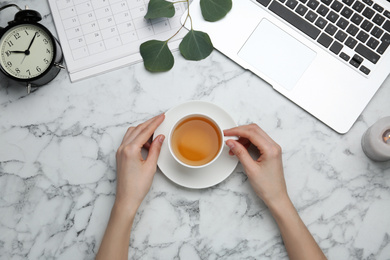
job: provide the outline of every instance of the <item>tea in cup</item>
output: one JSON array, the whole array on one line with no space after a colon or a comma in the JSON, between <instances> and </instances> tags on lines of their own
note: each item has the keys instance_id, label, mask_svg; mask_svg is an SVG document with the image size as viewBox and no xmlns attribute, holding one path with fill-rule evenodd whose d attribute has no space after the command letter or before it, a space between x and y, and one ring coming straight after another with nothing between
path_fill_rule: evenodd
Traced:
<instances>
[{"instance_id":1,"label":"tea in cup","mask_svg":"<svg viewBox=\"0 0 390 260\"><path fill-rule=\"evenodd\" d=\"M208 116L203 114L191 114L183 117L176 122L169 133L168 143L170 152L177 162L187 167L194 168L200 168L211 164L219 157L222 152L224 145L224 138L222 129L216 122L215 120Z\"/></svg>"}]
</instances>

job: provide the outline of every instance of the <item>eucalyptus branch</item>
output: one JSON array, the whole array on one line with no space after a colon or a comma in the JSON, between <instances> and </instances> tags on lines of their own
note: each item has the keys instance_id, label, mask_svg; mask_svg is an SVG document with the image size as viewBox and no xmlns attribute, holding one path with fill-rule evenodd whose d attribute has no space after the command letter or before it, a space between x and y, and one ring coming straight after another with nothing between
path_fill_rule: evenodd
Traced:
<instances>
[{"instance_id":1,"label":"eucalyptus branch","mask_svg":"<svg viewBox=\"0 0 390 260\"><path fill-rule=\"evenodd\" d=\"M189 18L191 27L189 31L181 41L179 48L180 52L185 59L195 61L203 59L209 56L213 49L212 43L208 34L201 31L195 31L193 28L193 20L190 14L190 0L181 0L174 2L169 2L166 0L150 0L147 14L145 15L145 19L152 19L164 17L169 18L173 17L175 13L175 9L172 5L179 3L187 3L187 14L181 27L168 39L166 41L152 40L145 42L140 46L140 52L144 62L145 68L150 71L156 72L167 71L173 67L174 63L174 58L167 44L174 37L184 28ZM200 0L200 7L203 18L208 21L217 21L221 19L229 12L232 7L232 0L218 0L216 3L215 0Z\"/></svg>"}]
</instances>

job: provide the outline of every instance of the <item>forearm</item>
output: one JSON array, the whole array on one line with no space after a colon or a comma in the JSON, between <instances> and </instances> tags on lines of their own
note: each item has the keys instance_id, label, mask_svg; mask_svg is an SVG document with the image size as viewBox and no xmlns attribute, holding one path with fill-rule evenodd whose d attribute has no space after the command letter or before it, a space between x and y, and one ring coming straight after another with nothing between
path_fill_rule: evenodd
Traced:
<instances>
[{"instance_id":1,"label":"forearm","mask_svg":"<svg viewBox=\"0 0 390 260\"><path fill-rule=\"evenodd\" d=\"M281 233L288 255L291 260L298 259L302 260L307 259L313 260L314 259L326 259L324 254L303 222L297 212L287 195L284 199L277 203L273 204L269 206L271 212L277 223Z\"/></svg>"},{"instance_id":2,"label":"forearm","mask_svg":"<svg viewBox=\"0 0 390 260\"><path fill-rule=\"evenodd\" d=\"M115 203L112 209L109 221L101 244L98 253L96 257L97 260L104 259L128 259L128 250L130 238L131 229L136 212L137 208L128 208L122 207L116 203Z\"/></svg>"}]
</instances>

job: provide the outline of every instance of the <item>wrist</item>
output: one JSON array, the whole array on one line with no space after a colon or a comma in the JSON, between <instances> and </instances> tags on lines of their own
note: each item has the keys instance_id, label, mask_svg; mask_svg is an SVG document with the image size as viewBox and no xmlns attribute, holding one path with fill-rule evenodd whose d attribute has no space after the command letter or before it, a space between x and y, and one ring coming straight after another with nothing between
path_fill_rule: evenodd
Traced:
<instances>
[{"instance_id":1,"label":"wrist","mask_svg":"<svg viewBox=\"0 0 390 260\"><path fill-rule=\"evenodd\" d=\"M267 203L266 203L271 212L275 219L281 216L286 215L286 213L292 211L290 210L294 210L295 212L295 208L287 194L285 194L276 199L272 200Z\"/></svg>"},{"instance_id":2,"label":"wrist","mask_svg":"<svg viewBox=\"0 0 390 260\"><path fill-rule=\"evenodd\" d=\"M118 216L120 216L126 219L132 220L135 216L139 206L130 204L115 200L112 210L112 213Z\"/></svg>"}]
</instances>

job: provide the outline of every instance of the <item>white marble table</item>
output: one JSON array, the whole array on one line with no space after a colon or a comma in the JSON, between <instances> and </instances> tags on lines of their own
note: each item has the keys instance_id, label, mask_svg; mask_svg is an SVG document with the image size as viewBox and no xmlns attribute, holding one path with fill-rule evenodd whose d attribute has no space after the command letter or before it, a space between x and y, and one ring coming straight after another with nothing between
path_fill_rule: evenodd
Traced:
<instances>
[{"instance_id":1,"label":"white marble table","mask_svg":"<svg viewBox=\"0 0 390 260\"><path fill-rule=\"evenodd\" d=\"M329 259L390 259L390 162L376 163L365 157L360 145L361 136L368 127L382 117L390 115L390 77L383 85L349 132L343 136L338 134L277 93L260 79L241 68L215 50L210 57L200 62L186 61L176 52L176 64L169 73L152 74L144 70L143 64L138 64L72 84L64 70L54 81L27 96L24 88L12 85L1 77L0 96L0 259L93 259L98 249L114 199L116 182L115 153L127 128L165 111L176 105L189 100L210 101L228 111L238 124L257 123L264 129L282 146L286 180L289 193L302 218ZM224 182L210 188L196 190L180 187L169 180L158 169L152 187L137 215L134 223L129 251L130 259L288 259L277 227L267 208L254 194L240 164ZM55 31L47 1L17 0L16 4L27 4L41 12L44 17L42 23ZM5 25L8 14L1 14L1 26Z\"/></svg>"}]
</instances>

